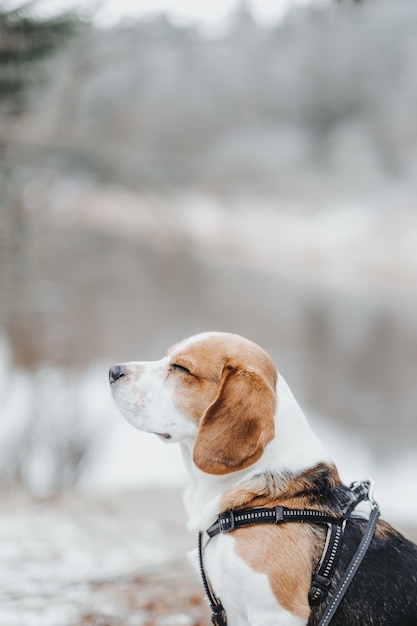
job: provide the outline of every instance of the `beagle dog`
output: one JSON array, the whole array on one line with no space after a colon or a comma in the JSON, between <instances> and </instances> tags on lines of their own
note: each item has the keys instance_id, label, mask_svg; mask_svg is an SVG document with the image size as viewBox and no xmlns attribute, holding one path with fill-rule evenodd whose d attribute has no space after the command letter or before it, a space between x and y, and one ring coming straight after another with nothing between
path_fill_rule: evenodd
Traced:
<instances>
[{"instance_id":1,"label":"beagle dog","mask_svg":"<svg viewBox=\"0 0 417 626\"><path fill-rule=\"evenodd\" d=\"M341 483L336 467L313 432L289 388L268 354L253 342L234 334L211 332L193 336L174 346L162 360L147 362L131 362L112 366L109 375L113 398L122 415L139 430L155 434L165 441L180 444L189 479L184 499L191 529L205 532L220 514L230 509L283 506L319 510L337 515L337 491ZM319 564L326 542L326 526L306 522L250 526L219 534L207 541L204 550L207 575L215 594L221 597L229 626L317 626L327 600L314 604L308 600L312 577ZM370 548L332 621L332 626L417 626L417 547L380 520ZM347 522L342 547L330 589L331 594L359 543L366 520L351 517Z\"/></svg>"}]
</instances>

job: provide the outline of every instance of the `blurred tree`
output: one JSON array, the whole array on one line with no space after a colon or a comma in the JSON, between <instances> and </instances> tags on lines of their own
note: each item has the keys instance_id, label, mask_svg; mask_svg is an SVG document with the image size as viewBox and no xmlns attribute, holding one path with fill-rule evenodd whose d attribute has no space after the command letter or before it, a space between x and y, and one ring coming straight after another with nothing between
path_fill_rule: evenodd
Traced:
<instances>
[{"instance_id":1,"label":"blurred tree","mask_svg":"<svg viewBox=\"0 0 417 626\"><path fill-rule=\"evenodd\" d=\"M67 41L69 37L77 32L82 22L78 16L73 13L66 13L61 16L43 19L35 13L36 1L13 9L5 9L0 2L0 100L3 111L16 114L24 109L24 96L30 86L37 82L39 75L39 63Z\"/></svg>"},{"instance_id":2,"label":"blurred tree","mask_svg":"<svg viewBox=\"0 0 417 626\"><path fill-rule=\"evenodd\" d=\"M0 184L0 263L4 275L0 276L0 287L2 291L0 316L9 344L12 359L18 365L29 367L37 361L36 334L31 323L29 307L29 261L30 233L26 223L24 204L22 200L19 181L19 168L14 168L10 156L14 126L24 112L30 91L41 81L43 65L46 58L62 47L69 38L79 32L85 22L73 12L43 19L36 11L37 2L33 1L12 9L6 9L4 3L0 3Z\"/></svg>"}]
</instances>

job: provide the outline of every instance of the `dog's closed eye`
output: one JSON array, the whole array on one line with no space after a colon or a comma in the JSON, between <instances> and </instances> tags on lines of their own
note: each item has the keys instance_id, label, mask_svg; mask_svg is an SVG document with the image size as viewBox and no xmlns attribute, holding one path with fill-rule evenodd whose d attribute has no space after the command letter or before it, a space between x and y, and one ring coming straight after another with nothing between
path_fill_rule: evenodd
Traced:
<instances>
[{"instance_id":1,"label":"dog's closed eye","mask_svg":"<svg viewBox=\"0 0 417 626\"><path fill-rule=\"evenodd\" d=\"M171 363L170 368L170 369L174 371L178 371L184 373L188 375L193 376L193 373L186 367L180 364L176 363Z\"/></svg>"}]
</instances>

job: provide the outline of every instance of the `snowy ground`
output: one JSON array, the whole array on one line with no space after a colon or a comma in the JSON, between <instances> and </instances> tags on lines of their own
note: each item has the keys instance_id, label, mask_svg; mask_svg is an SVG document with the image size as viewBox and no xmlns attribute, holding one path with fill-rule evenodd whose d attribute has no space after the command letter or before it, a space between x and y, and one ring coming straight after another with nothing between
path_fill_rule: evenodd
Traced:
<instances>
[{"instance_id":1,"label":"snowy ground","mask_svg":"<svg viewBox=\"0 0 417 626\"><path fill-rule=\"evenodd\" d=\"M174 490L151 492L145 490L141 492L117 494L105 497L69 492L50 499L36 499L23 492L4 492L0 494L0 625L5 626L198 626L205 614L199 581L185 555L186 551L193 547L194 539L185 532L181 495Z\"/></svg>"}]
</instances>

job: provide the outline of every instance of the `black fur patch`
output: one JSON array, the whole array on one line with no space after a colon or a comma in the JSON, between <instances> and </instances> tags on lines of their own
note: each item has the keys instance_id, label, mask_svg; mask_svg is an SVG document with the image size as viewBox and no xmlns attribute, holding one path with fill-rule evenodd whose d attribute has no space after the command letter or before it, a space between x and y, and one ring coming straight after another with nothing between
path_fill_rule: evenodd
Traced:
<instances>
[{"instance_id":1,"label":"black fur patch","mask_svg":"<svg viewBox=\"0 0 417 626\"><path fill-rule=\"evenodd\" d=\"M331 622L331 626L417 626L417 547L389 526L384 524L384 531L376 534L366 555L344 598ZM362 537L366 524L365 520L352 518L347 523L341 554L335 575L332 582L328 598L313 608L307 626L317 626L325 607L350 561Z\"/></svg>"}]
</instances>

